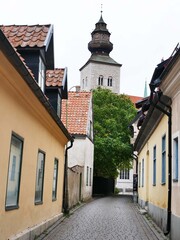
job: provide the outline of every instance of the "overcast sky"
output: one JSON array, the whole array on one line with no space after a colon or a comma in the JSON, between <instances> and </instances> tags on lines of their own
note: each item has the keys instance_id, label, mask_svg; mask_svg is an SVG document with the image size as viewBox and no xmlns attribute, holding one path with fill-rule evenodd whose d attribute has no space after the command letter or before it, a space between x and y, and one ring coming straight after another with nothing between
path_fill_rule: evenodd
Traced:
<instances>
[{"instance_id":1,"label":"overcast sky","mask_svg":"<svg viewBox=\"0 0 180 240\"><path fill-rule=\"evenodd\" d=\"M90 58L90 53L87 48L88 43L91 39L91 33L95 27L95 23L99 22L101 7L102 3L103 18L111 35L110 39L113 44L113 50L109 55L116 61L122 64L121 71L121 75L120 92L131 95L140 96L144 95L145 80L148 84L155 68L162 58L166 59L170 56L178 42L180 42L180 0L97 0L64 0L66 1L53 0L49 1L45 0L33 0L29 1L19 0L6 0L1 7L0 24L6 25L11 24L54 24L54 39L55 67L59 68L64 67L68 67L68 82L69 88L80 83L80 74L79 70L86 62Z\"/></svg>"}]
</instances>

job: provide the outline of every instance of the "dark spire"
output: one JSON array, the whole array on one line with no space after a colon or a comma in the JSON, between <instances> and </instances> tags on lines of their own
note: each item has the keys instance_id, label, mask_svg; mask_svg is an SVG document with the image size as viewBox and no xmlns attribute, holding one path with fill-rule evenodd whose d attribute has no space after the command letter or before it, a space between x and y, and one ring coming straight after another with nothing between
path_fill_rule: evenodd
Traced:
<instances>
[{"instance_id":1,"label":"dark spire","mask_svg":"<svg viewBox=\"0 0 180 240\"><path fill-rule=\"evenodd\" d=\"M89 43L88 46L89 51L93 54L104 54L109 55L109 54L112 50L113 49L113 45L110 41L110 35L111 35L108 30L106 26L108 25L104 22L102 15L102 9L101 11L101 15L99 21L95 24L95 28L93 32L91 33L92 39Z\"/></svg>"}]
</instances>

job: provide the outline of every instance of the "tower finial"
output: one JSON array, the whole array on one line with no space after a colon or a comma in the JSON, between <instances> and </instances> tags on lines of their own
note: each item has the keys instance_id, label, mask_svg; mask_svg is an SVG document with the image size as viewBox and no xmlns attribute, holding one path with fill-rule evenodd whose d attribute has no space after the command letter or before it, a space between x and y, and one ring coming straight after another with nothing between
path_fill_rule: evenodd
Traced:
<instances>
[{"instance_id":1,"label":"tower finial","mask_svg":"<svg viewBox=\"0 0 180 240\"><path fill-rule=\"evenodd\" d=\"M101 16L103 11L103 9L102 11L103 5L102 3L101 6Z\"/></svg>"}]
</instances>

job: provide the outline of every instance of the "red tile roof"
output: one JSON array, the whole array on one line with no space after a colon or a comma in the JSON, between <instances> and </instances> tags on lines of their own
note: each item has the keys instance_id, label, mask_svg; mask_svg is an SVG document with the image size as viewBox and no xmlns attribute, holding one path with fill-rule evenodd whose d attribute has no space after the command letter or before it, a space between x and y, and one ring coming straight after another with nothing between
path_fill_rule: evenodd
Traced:
<instances>
[{"instance_id":1,"label":"red tile roof","mask_svg":"<svg viewBox=\"0 0 180 240\"><path fill-rule=\"evenodd\" d=\"M79 134L86 135L87 133L88 115L90 103L92 95L92 93L90 92L68 92L68 100L63 100L62 103L62 114L61 119L65 126L67 125L67 127L68 131L72 134ZM66 116L66 108L68 113L67 118Z\"/></svg>"},{"instance_id":2,"label":"red tile roof","mask_svg":"<svg viewBox=\"0 0 180 240\"><path fill-rule=\"evenodd\" d=\"M45 41L47 37L51 25L50 24L48 25L6 25L1 25L0 28L11 43L14 47L41 47L45 46Z\"/></svg>"},{"instance_id":3,"label":"red tile roof","mask_svg":"<svg viewBox=\"0 0 180 240\"><path fill-rule=\"evenodd\" d=\"M48 87L52 86L53 87L58 87L62 86L62 83L64 75L64 69L60 68L57 68L53 70L47 70L46 73L46 86Z\"/></svg>"},{"instance_id":4,"label":"red tile roof","mask_svg":"<svg viewBox=\"0 0 180 240\"><path fill-rule=\"evenodd\" d=\"M136 101L137 103L138 101L143 99L143 97L135 96L127 95L135 106Z\"/></svg>"}]
</instances>

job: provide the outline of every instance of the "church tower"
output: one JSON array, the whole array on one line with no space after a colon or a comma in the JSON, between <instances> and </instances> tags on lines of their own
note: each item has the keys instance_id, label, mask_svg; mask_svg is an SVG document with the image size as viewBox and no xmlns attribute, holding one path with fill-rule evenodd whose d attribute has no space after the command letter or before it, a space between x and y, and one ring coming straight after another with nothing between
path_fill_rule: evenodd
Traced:
<instances>
[{"instance_id":1,"label":"church tower","mask_svg":"<svg viewBox=\"0 0 180 240\"><path fill-rule=\"evenodd\" d=\"M88 49L91 53L91 57L89 59L80 69L80 85L82 91L89 91L98 87L108 88L115 93L120 93L120 68L122 65L113 60L109 55L113 48L113 44L110 41L110 35L111 35L106 26L107 26L102 17L102 10L101 15L99 21L95 25L95 30L91 33L92 39L88 44Z\"/></svg>"}]
</instances>

